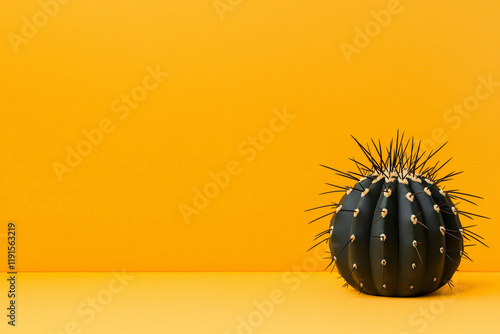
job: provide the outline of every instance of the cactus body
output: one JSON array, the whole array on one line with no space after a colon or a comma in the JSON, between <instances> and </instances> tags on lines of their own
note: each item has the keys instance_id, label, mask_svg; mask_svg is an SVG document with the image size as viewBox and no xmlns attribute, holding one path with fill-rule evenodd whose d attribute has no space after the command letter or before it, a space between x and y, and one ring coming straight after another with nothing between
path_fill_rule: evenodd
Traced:
<instances>
[{"instance_id":1,"label":"cactus body","mask_svg":"<svg viewBox=\"0 0 500 334\"><path fill-rule=\"evenodd\" d=\"M360 173L342 172L332 168L339 175L356 181L353 186L345 187L330 185L340 189L332 192L345 192L340 202L318 208L330 207L334 209L328 230L322 232L317 236L327 235L326 241L329 245L331 256L331 264L336 265L339 273L346 281L345 286L349 285L360 291L368 294L386 296L416 296L431 293L447 283L452 286L451 280L463 257L469 259L464 249L464 240L474 240L484 244L478 235L463 227L459 218L462 213L468 218L478 217L487 218L477 215L459 211L453 202L456 198L471 202L468 198L475 196L454 191L445 192L440 185L458 173L453 172L441 178L437 178L437 173L444 165L425 168L426 164L438 151L432 152L425 157L412 138L403 146L403 137L398 134L395 146L391 143L387 156L383 155L380 141L378 147L372 140L378 156L372 156L367 148L358 143L369 160L371 167L352 159L356 164ZM411 143L411 150L407 149Z\"/></svg>"}]
</instances>

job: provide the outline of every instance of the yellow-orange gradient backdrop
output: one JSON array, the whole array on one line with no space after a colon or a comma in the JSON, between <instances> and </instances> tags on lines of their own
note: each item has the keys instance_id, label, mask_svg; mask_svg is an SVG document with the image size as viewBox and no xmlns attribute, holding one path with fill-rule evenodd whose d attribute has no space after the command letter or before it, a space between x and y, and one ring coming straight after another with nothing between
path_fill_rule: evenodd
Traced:
<instances>
[{"instance_id":1,"label":"yellow-orange gradient backdrop","mask_svg":"<svg viewBox=\"0 0 500 334\"><path fill-rule=\"evenodd\" d=\"M18 227L18 271L101 271L126 269L132 271L287 271L303 263L314 234L327 227L327 219L307 226L317 213L304 213L304 209L334 201L339 197L316 195L328 189L324 182L345 182L320 166L320 162L341 169L353 169L347 158L361 155L349 134L365 142L371 137L389 141L398 128L424 141L428 149L449 140L439 159L453 158L446 170L466 170L448 186L484 196L479 207L465 206L494 220L480 221L476 231L485 236L491 248L476 248L469 251L475 262L462 264L461 271L500 271L499 179L500 33L498 1L285 1L206 0L162 1L30 1L4 0L0 5L0 154L0 242L4 250L7 221L15 221ZM304 269L323 270L322 264Z\"/></svg>"}]
</instances>

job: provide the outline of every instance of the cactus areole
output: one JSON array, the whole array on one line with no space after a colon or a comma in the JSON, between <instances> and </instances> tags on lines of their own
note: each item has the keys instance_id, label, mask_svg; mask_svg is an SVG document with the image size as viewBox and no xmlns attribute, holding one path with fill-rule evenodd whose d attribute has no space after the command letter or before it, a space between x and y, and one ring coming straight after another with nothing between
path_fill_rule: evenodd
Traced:
<instances>
[{"instance_id":1,"label":"cactus areole","mask_svg":"<svg viewBox=\"0 0 500 334\"><path fill-rule=\"evenodd\" d=\"M460 172L452 172L441 176L437 175L447 163L432 163L432 159L444 145L434 151L424 153L420 143L412 139L404 140L404 132L400 137L399 132L387 148L382 148L380 141L364 146L354 139L369 162L362 162L352 159L356 166L356 171L342 171L326 166L322 166L334 171L337 175L348 179L352 186L342 186L326 183L334 189L321 194L344 193L339 202L321 206L306 211L330 208L332 211L312 221L332 215L328 229L319 233L314 240L321 239L314 247L325 242L329 243L331 261L327 268L336 266L340 275L345 281L344 287L351 286L360 291L372 295L409 297L428 294L447 284L453 286L451 279L463 258L470 260L466 251L468 242L485 244L480 236L470 230L474 226L462 226L460 217L473 218L482 216L459 210L453 202L457 200L474 204L473 200L480 197L453 190L444 190L444 184Z\"/></svg>"}]
</instances>

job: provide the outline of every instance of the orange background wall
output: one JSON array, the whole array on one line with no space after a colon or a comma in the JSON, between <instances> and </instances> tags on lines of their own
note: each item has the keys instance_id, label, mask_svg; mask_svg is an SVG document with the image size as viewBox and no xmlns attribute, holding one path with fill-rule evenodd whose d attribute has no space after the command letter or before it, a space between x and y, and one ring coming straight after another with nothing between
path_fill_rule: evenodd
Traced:
<instances>
[{"instance_id":1,"label":"orange background wall","mask_svg":"<svg viewBox=\"0 0 500 334\"><path fill-rule=\"evenodd\" d=\"M339 198L316 196L327 189L323 182L344 181L318 166L321 162L342 169L353 169L347 158L361 155L349 135L353 134L365 143L371 137L388 140L398 128L424 141L428 147L450 140L440 159L454 157L449 168L467 170L449 186L485 196L477 211L494 219L481 222L476 231L486 237L491 249L477 248L469 252L476 262L463 264L461 271L500 271L500 230L498 209L500 98L500 27L498 23L499 1L310 1L151 1L116 0L91 2L73 1L46 8L53 16L44 15L38 1L5 0L0 5L0 125L0 224L0 245L4 250L7 221L14 220L19 228L18 271L104 271L123 268L132 271L287 271L305 258L314 234L327 227L327 220L310 225L305 224L316 216L303 210ZM197 191L203 191L208 183L210 198L193 203ZM210 186L214 174L221 176L224 188ZM68 150L79 150L87 156L70 158L68 166ZM453 106L479 102L460 113ZM85 133L93 135L94 144L87 144ZM495 82L486 88L480 78ZM290 118L277 119L286 111Z\"/></svg>"}]
</instances>

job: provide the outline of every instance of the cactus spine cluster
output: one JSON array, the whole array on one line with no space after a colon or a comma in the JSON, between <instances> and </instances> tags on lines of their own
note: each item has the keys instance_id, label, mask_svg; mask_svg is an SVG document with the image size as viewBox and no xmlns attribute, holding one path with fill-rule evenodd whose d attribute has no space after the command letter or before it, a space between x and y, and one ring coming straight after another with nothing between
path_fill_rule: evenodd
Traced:
<instances>
[{"instance_id":1,"label":"cactus spine cluster","mask_svg":"<svg viewBox=\"0 0 500 334\"><path fill-rule=\"evenodd\" d=\"M342 186L326 183L335 189L321 194L342 192L343 196L339 202L321 206L306 211L329 208L333 211L314 219L311 223L325 217L332 216L328 229L319 233L315 239L323 239L314 246L327 242L329 247L332 270L336 266L340 275L345 279L345 287L351 286L360 291L371 295L394 296L416 296L431 293L446 284L453 286L451 279L463 258L470 260L464 242L471 241L485 245L480 236L470 230L474 226L462 226L459 216L463 216L471 219L475 217L488 218L472 213L458 210L453 200L461 200L474 204L471 199L480 197L453 190L444 191L443 184L462 172L452 172L440 177L438 173L451 159L441 164L430 164L431 160L445 145L430 153L422 152L421 143L411 139L404 140L404 132L400 137L399 133L384 152L380 142L364 146L354 139L368 160L366 164L350 158L356 164L357 172L345 172L323 165L340 176L356 182L353 186Z\"/></svg>"}]
</instances>

